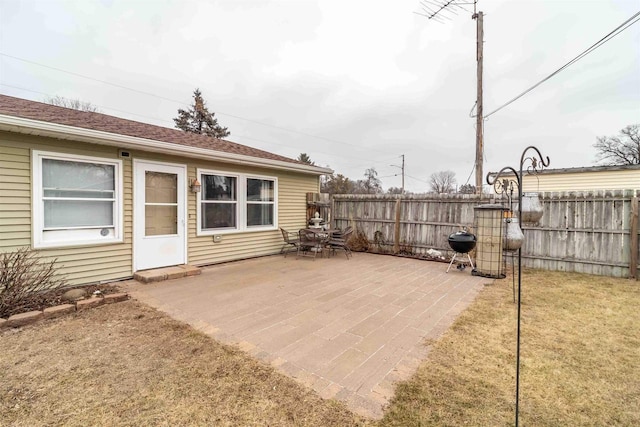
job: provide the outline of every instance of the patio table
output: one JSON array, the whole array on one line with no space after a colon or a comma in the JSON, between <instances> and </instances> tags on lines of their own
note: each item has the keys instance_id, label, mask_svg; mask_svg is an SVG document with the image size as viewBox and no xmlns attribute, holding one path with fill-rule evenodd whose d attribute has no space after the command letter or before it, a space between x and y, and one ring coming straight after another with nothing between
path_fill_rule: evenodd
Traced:
<instances>
[{"instance_id":1,"label":"patio table","mask_svg":"<svg viewBox=\"0 0 640 427\"><path fill-rule=\"evenodd\" d=\"M327 229L327 230L320 228L314 228L310 227L305 230L313 233L316 245L316 247L311 250L319 251L323 257L324 250L326 246L332 235L341 231L337 229Z\"/></svg>"}]
</instances>

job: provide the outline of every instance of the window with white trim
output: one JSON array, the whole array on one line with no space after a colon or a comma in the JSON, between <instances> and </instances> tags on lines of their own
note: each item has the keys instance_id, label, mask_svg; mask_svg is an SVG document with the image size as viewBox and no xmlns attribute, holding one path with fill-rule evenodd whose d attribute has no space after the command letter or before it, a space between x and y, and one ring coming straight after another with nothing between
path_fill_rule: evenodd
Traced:
<instances>
[{"instance_id":1,"label":"window with white trim","mask_svg":"<svg viewBox=\"0 0 640 427\"><path fill-rule=\"evenodd\" d=\"M198 178L202 185L202 190L198 196L198 234L203 235L247 231L275 230L277 223L277 178L203 170L198 170Z\"/></svg>"},{"instance_id":2,"label":"window with white trim","mask_svg":"<svg viewBox=\"0 0 640 427\"><path fill-rule=\"evenodd\" d=\"M200 181L202 185L201 202L201 230L236 230L238 225L238 205L237 190L238 176L210 175L203 174Z\"/></svg>"},{"instance_id":3,"label":"window with white trim","mask_svg":"<svg viewBox=\"0 0 640 427\"><path fill-rule=\"evenodd\" d=\"M118 242L122 240L121 220L122 216L122 190L121 183L122 165L120 160L113 160L91 157L33 151L33 234L35 247L54 247L75 245Z\"/></svg>"},{"instance_id":4,"label":"window with white trim","mask_svg":"<svg viewBox=\"0 0 640 427\"><path fill-rule=\"evenodd\" d=\"M246 223L247 227L255 227L274 226L275 198L274 200L275 180L252 178L247 178L246 183L246 203L247 219Z\"/></svg>"}]
</instances>

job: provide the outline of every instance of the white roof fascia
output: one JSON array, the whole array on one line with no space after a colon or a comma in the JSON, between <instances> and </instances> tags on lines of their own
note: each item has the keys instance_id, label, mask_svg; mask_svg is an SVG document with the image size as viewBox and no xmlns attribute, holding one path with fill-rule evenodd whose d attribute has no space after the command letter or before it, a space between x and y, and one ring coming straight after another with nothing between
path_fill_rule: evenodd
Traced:
<instances>
[{"instance_id":1,"label":"white roof fascia","mask_svg":"<svg viewBox=\"0 0 640 427\"><path fill-rule=\"evenodd\" d=\"M172 155L180 155L186 157L229 162L245 165L274 168L284 170L317 175L332 174L333 170L329 168L287 162L213 150L154 140L65 125L5 115L0 115L0 130L26 134L57 138L130 149L136 149Z\"/></svg>"}]
</instances>

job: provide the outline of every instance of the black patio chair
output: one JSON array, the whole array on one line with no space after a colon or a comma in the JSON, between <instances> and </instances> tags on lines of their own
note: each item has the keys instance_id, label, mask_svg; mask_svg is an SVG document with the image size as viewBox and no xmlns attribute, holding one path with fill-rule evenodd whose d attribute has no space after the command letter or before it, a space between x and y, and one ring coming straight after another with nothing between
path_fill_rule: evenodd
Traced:
<instances>
[{"instance_id":1,"label":"black patio chair","mask_svg":"<svg viewBox=\"0 0 640 427\"><path fill-rule=\"evenodd\" d=\"M289 232L280 227L280 230L283 237L284 243L281 249L280 253L284 253L286 259L288 252L296 251L298 250L300 239L298 233L293 232ZM294 249L288 248L285 253L285 250L288 246Z\"/></svg>"},{"instance_id":2,"label":"black patio chair","mask_svg":"<svg viewBox=\"0 0 640 427\"><path fill-rule=\"evenodd\" d=\"M324 247L324 243L322 239L313 231L309 229L299 229L299 242L298 246L297 257L301 255L304 256L313 256L314 261L318 252L322 253Z\"/></svg>"},{"instance_id":3,"label":"black patio chair","mask_svg":"<svg viewBox=\"0 0 640 427\"><path fill-rule=\"evenodd\" d=\"M352 255L351 251L348 245L348 241L354 231L352 227L347 227L339 236L335 234L329 239L327 243L330 250L335 253L336 249L343 249L348 260Z\"/></svg>"},{"instance_id":4,"label":"black patio chair","mask_svg":"<svg viewBox=\"0 0 640 427\"><path fill-rule=\"evenodd\" d=\"M331 237L337 239L342 239L344 234L347 233L351 234L353 232L353 228L352 226L348 226L343 230L337 229L332 233Z\"/></svg>"}]
</instances>

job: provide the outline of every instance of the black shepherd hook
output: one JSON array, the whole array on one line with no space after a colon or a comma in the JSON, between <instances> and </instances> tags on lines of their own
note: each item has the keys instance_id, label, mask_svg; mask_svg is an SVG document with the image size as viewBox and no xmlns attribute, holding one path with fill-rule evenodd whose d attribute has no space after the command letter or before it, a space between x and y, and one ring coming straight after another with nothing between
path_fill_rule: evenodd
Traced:
<instances>
[{"instance_id":1,"label":"black shepherd hook","mask_svg":"<svg viewBox=\"0 0 640 427\"><path fill-rule=\"evenodd\" d=\"M512 167L508 166L501 169L494 177L491 173L487 174L486 180L488 184L494 187L494 191L498 194L504 194L508 191L513 192L513 185L517 185L518 195L518 219L522 218L523 171L525 164L528 164L526 171L527 175L535 175L550 165L550 161L549 157L543 157L539 149L534 146L528 146L523 151L520 159L519 170L517 171ZM522 261L521 247L518 250L518 285L517 308L517 334L516 367L515 426L517 427L519 419L519 400L520 366L520 346L521 324L521 293L522 277L521 273ZM536 151L527 157L527 153L531 150ZM522 231L522 222L519 220L519 225ZM510 203L511 205L511 198L509 198Z\"/></svg>"}]
</instances>

